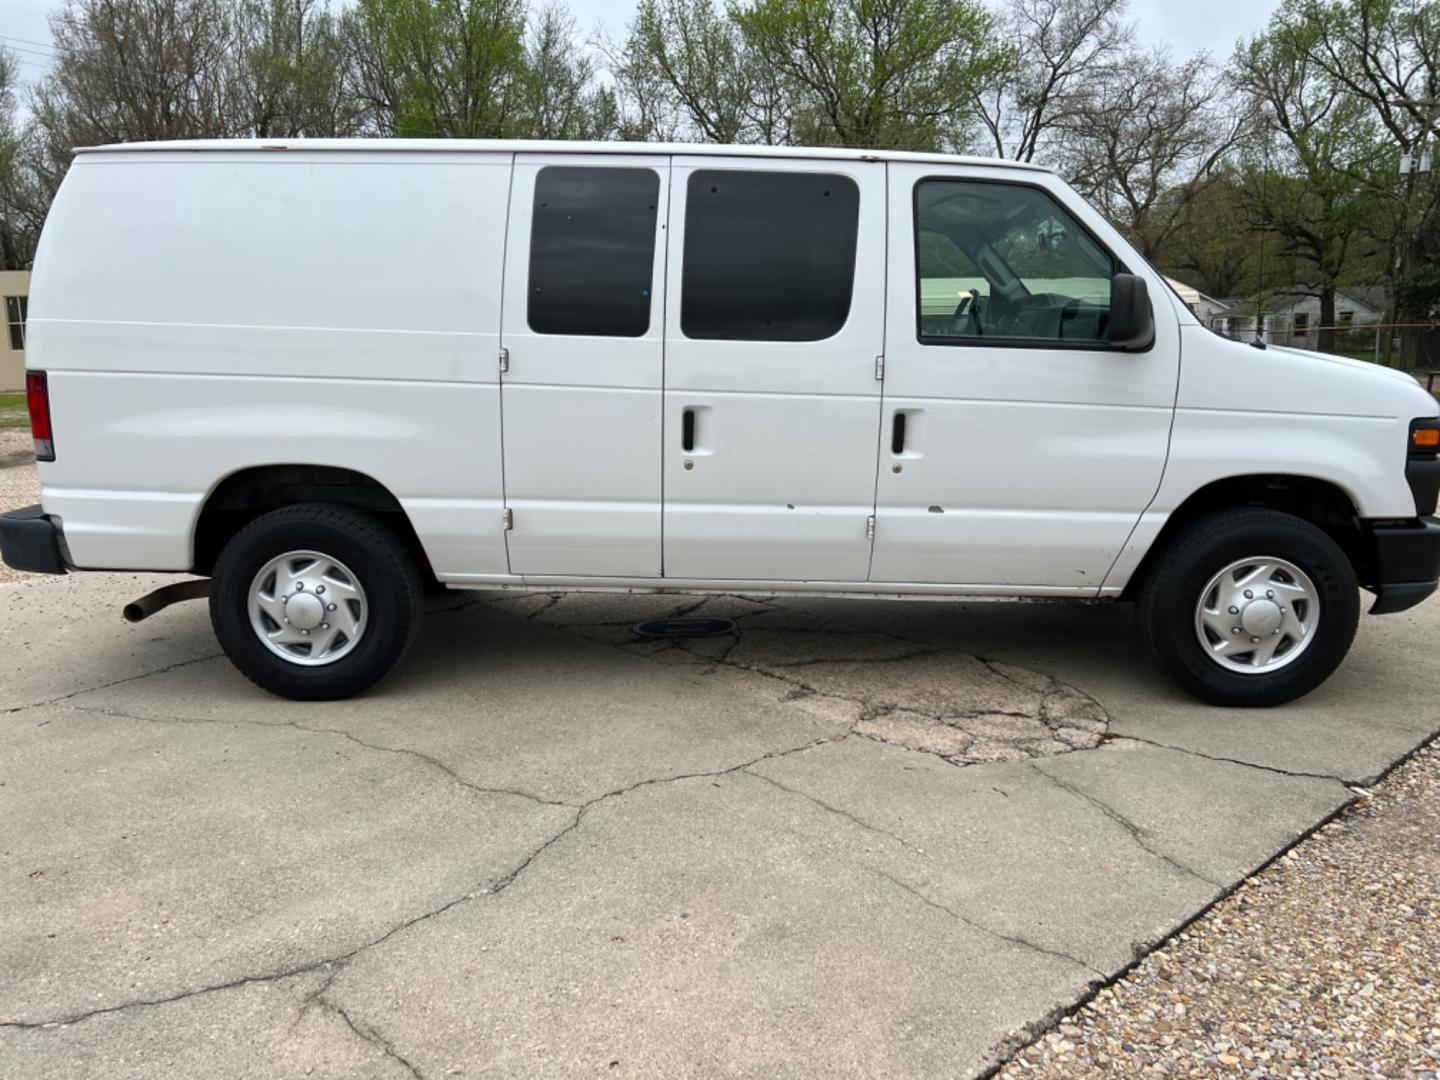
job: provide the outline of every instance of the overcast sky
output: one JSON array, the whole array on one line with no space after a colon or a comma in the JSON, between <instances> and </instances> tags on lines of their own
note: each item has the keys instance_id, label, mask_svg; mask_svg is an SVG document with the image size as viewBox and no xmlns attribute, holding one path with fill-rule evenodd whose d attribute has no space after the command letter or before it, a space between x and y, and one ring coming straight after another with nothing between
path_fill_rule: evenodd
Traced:
<instances>
[{"instance_id":1,"label":"overcast sky","mask_svg":"<svg viewBox=\"0 0 1440 1080\"><path fill-rule=\"evenodd\" d=\"M1168 43L1178 56L1187 56L1204 48L1221 60L1228 58L1237 40L1261 29L1278 2L1272 0L1131 0L1131 13L1138 24L1142 38L1153 43ZM50 0L0 0L0 40L20 54L23 73L32 80L43 72L49 34L45 15L55 4ZM569 0L582 28L602 23L612 37L620 37L634 7L634 0Z\"/></svg>"}]
</instances>

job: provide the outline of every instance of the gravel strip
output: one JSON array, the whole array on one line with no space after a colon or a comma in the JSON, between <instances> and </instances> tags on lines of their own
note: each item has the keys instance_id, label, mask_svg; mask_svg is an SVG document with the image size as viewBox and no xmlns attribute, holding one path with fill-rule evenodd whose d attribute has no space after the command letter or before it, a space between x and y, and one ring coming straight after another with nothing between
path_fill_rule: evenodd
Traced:
<instances>
[{"instance_id":1,"label":"gravel strip","mask_svg":"<svg viewBox=\"0 0 1440 1080\"><path fill-rule=\"evenodd\" d=\"M0 429L0 512L37 503L40 499L40 487L34 461L33 441L27 429ZM16 571L0 562L0 583L36 576Z\"/></svg>"},{"instance_id":2,"label":"gravel strip","mask_svg":"<svg viewBox=\"0 0 1440 1080\"><path fill-rule=\"evenodd\" d=\"M1310 1078L1413 1077L1431 1080L1440 1074L1440 744L1432 744L1378 785L1375 792L1255 877L1121 980L1020 1052L999 1074L1004 1080L1107 1075L1196 1077L1229 1076Z\"/></svg>"}]
</instances>

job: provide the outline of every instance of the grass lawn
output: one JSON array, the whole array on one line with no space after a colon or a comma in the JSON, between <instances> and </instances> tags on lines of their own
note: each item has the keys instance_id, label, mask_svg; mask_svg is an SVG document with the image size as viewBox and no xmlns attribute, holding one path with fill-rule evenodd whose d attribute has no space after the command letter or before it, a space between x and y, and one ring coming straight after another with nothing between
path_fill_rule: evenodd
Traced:
<instances>
[{"instance_id":1,"label":"grass lawn","mask_svg":"<svg viewBox=\"0 0 1440 1080\"><path fill-rule=\"evenodd\" d=\"M15 393L13 394L0 394L0 429L13 428L28 428L29 422L25 393Z\"/></svg>"}]
</instances>

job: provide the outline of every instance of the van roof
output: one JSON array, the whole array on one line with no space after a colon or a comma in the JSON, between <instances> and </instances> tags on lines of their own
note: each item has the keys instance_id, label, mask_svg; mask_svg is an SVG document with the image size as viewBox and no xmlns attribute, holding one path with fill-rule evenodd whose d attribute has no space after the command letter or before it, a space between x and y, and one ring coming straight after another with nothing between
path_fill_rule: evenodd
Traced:
<instances>
[{"instance_id":1,"label":"van roof","mask_svg":"<svg viewBox=\"0 0 1440 1080\"><path fill-rule=\"evenodd\" d=\"M723 156L793 159L888 161L969 165L1043 172L1052 171L1037 165L994 158L884 150L747 145L527 140L335 138L315 139L211 139L126 143L76 149L78 154L147 151L213 152L236 151L270 151L337 152L352 151L426 153L498 152L503 153L625 154Z\"/></svg>"}]
</instances>

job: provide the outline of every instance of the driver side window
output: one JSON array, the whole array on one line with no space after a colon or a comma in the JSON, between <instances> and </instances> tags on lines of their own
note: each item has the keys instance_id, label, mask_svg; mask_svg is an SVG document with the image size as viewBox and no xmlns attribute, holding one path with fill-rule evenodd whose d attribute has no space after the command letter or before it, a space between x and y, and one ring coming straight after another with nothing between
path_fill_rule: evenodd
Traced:
<instances>
[{"instance_id":1,"label":"driver side window","mask_svg":"<svg viewBox=\"0 0 1440 1080\"><path fill-rule=\"evenodd\" d=\"M915 190L918 334L922 344L1054 344L1093 348L1107 340L1111 278L1120 270L1112 256L1048 194L1031 186L983 181L935 179L920 181Z\"/></svg>"}]
</instances>

